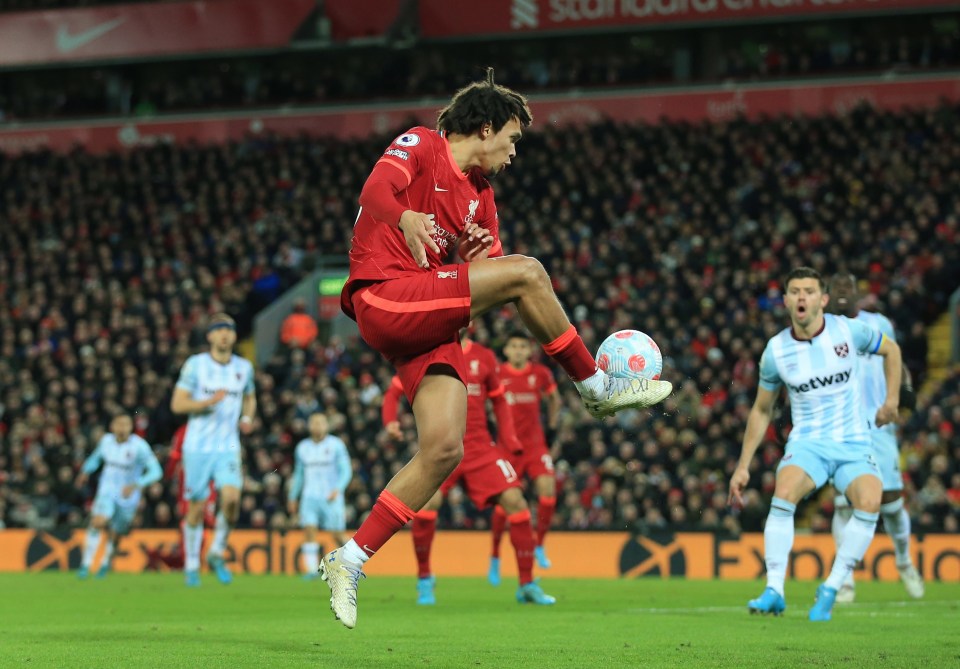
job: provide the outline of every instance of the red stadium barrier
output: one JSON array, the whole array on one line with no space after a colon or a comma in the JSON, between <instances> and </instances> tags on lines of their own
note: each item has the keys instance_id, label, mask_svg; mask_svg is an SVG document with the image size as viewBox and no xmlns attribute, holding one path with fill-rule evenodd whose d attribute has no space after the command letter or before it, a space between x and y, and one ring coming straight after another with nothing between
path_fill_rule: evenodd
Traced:
<instances>
[{"instance_id":1,"label":"red stadium barrier","mask_svg":"<svg viewBox=\"0 0 960 669\"><path fill-rule=\"evenodd\" d=\"M116 5L70 10L0 13L0 66L193 53L268 48L288 45L297 29L316 7L315 0L202 0L189 2L174 2Z\"/></svg>"},{"instance_id":2,"label":"red stadium barrier","mask_svg":"<svg viewBox=\"0 0 960 669\"><path fill-rule=\"evenodd\" d=\"M632 537L629 533L605 532L551 532L547 546L553 565L547 575L560 578L580 577L586 574L596 578L679 577L694 579L757 579L764 573L763 534L746 534L736 539L705 533L665 533L649 537ZM79 566L83 531L54 534L15 529L0 532L0 571L33 571L73 569ZM298 551L303 538L299 530L285 533L257 530L237 530L230 535L228 564L239 573L295 574L302 570ZM437 533L433 546L433 567L437 575L483 577L487 572L490 541L489 532L443 531ZM914 561L926 579L960 583L960 547L954 535L925 535L913 540ZM823 579L828 575L836 549L831 535L797 535L788 575L795 579ZM117 572L142 572L148 561L148 550L168 549L180 539L176 530L137 530L121 541L113 566ZM371 575L415 576L416 564L410 537L403 532L380 550L366 568ZM898 581L892 545L888 536L879 534L871 545L856 576L858 580ZM501 547L503 574L508 577L517 574L508 540ZM333 547L331 536L321 532L319 540L326 551Z\"/></svg>"},{"instance_id":3,"label":"red stadium barrier","mask_svg":"<svg viewBox=\"0 0 960 669\"><path fill-rule=\"evenodd\" d=\"M449 11L449 0L418 0L421 36L433 38L503 34L523 34L568 31L581 32L598 29L659 27L688 24L710 25L724 22L769 21L800 17L813 18L828 16L939 8L956 9L956 3L949 0L499 0L481 3L464 3L454 12Z\"/></svg>"},{"instance_id":4,"label":"red stadium barrier","mask_svg":"<svg viewBox=\"0 0 960 669\"><path fill-rule=\"evenodd\" d=\"M843 113L864 102L881 109L896 110L906 107L931 107L943 100L960 101L960 78L926 77L902 81L840 80L829 82L733 86L718 88L624 92L578 96L538 96L531 101L535 128L546 124L562 126L604 120L655 123L663 119L689 121L725 121L741 115L753 119L767 115ZM246 112L227 115L179 116L159 121L34 124L0 131L0 152L13 153L43 149L66 152L80 145L94 153L168 143L197 142L205 144L231 141L274 133L280 136L310 135L357 138L403 130L416 123L434 126L439 102L430 104L316 108L287 112L259 113Z\"/></svg>"}]
</instances>

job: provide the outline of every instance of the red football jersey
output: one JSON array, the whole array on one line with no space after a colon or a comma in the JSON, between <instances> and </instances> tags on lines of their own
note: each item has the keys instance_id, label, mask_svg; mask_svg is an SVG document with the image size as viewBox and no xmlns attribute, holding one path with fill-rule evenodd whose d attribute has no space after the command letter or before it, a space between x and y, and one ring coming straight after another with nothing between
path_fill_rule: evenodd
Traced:
<instances>
[{"instance_id":1,"label":"red football jersey","mask_svg":"<svg viewBox=\"0 0 960 669\"><path fill-rule=\"evenodd\" d=\"M476 169L464 174L455 163L448 141L441 132L422 127L414 127L394 140L377 163L377 168L384 164L401 172L408 187L395 195L403 207L417 212L435 215L435 231L432 237L440 250L440 255L426 248L429 271L450 262L449 257L466 226L474 222L489 230L494 235L494 243L487 257L496 257L502 254L493 189L485 177ZM428 271L417 266L396 221L379 221L361 208L356 220L350 253L350 280L380 280L397 277L405 273Z\"/></svg>"},{"instance_id":2,"label":"red football jersey","mask_svg":"<svg viewBox=\"0 0 960 669\"><path fill-rule=\"evenodd\" d=\"M466 430L464 439L465 457L469 457L472 448L489 448L493 442L488 426L487 409L487 400L505 392L500 380L499 365L492 350L473 341L468 341L463 351L465 360L467 396L467 409Z\"/></svg>"},{"instance_id":3,"label":"red football jersey","mask_svg":"<svg viewBox=\"0 0 960 669\"><path fill-rule=\"evenodd\" d=\"M542 399L557 388L552 372L545 365L530 362L519 370L506 363L500 367L501 381L511 408L517 434L523 444L542 444L546 442L541 418Z\"/></svg>"}]
</instances>

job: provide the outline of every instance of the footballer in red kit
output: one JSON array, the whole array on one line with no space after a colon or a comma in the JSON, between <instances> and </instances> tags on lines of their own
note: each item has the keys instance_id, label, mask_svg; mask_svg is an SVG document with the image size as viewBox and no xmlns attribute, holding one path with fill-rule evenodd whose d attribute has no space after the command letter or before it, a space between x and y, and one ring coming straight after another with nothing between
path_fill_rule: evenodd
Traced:
<instances>
[{"instance_id":1,"label":"footballer in red kit","mask_svg":"<svg viewBox=\"0 0 960 669\"><path fill-rule=\"evenodd\" d=\"M541 568L549 568L551 564L546 554L544 543L556 508L556 483L553 461L543 429L542 403L547 403L547 425L552 429L556 428L561 402L553 372L544 365L531 361L533 346L528 336L519 330L508 334L503 350L507 363L501 366L501 378L512 413L517 432L521 437L523 450L519 453L511 453L510 459L518 476L529 479L538 498L535 558ZM494 585L500 585L499 547L507 521L507 513L497 505L491 517L492 547L488 579Z\"/></svg>"},{"instance_id":2,"label":"footballer in red kit","mask_svg":"<svg viewBox=\"0 0 960 669\"><path fill-rule=\"evenodd\" d=\"M420 451L389 481L352 539L324 557L319 568L331 591L330 604L336 618L349 628L356 626L358 586L364 563L431 500L462 459L467 416L467 371L457 333L473 318L511 302L528 330L572 379L588 411L598 419L624 409L652 406L669 396L673 386L661 380L611 378L598 368L556 297L549 277L539 261L525 256L503 254L493 190L489 180L511 165L524 130L533 120L524 96L494 82L491 68L486 79L463 87L438 114L436 130L416 126L398 136L377 160L361 191L350 252L350 271L340 299L343 312L355 320L365 341L395 366L415 418ZM522 586L522 602L544 597L536 581Z\"/></svg>"}]
</instances>

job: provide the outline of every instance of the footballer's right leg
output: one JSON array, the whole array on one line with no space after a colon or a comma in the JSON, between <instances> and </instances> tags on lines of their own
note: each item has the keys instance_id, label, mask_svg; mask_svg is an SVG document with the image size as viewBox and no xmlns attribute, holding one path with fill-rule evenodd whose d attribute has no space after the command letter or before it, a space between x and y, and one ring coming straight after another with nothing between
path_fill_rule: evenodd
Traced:
<instances>
[{"instance_id":1,"label":"footballer's right leg","mask_svg":"<svg viewBox=\"0 0 960 669\"><path fill-rule=\"evenodd\" d=\"M470 317L475 318L507 302L514 303L523 322L549 355L561 366L574 382L589 412L595 417L611 415L623 409L649 407L665 399L672 391L672 385L667 380L627 379L610 377L597 368L595 361L567 317L554 291L549 277L540 262L534 258L518 255L497 258L480 260L469 263Z\"/></svg>"},{"instance_id":2,"label":"footballer's right leg","mask_svg":"<svg viewBox=\"0 0 960 669\"><path fill-rule=\"evenodd\" d=\"M417 605L434 605L436 601L434 592L435 580L431 567L431 553L433 540L435 536L437 516L443 497L439 490L422 509L416 513L413 519L411 534L418 567L417 594Z\"/></svg>"},{"instance_id":3,"label":"footballer's right leg","mask_svg":"<svg viewBox=\"0 0 960 669\"><path fill-rule=\"evenodd\" d=\"M319 560L319 546L317 538L318 521L315 514L311 515L307 508L308 502L304 498L300 505L300 513L304 536L304 542L301 549L303 561L304 575L304 580L313 580L318 578Z\"/></svg>"},{"instance_id":4,"label":"footballer's right leg","mask_svg":"<svg viewBox=\"0 0 960 669\"><path fill-rule=\"evenodd\" d=\"M359 581L363 576L362 565L429 501L461 460L463 452L462 442L466 423L466 388L454 369L445 365L431 365L419 385L412 406L419 436L420 450L394 477L381 494L367 518L354 536L345 546L330 553L321 562L321 575L331 588L331 607L338 619L348 628L354 628L357 618L357 590Z\"/></svg>"},{"instance_id":5,"label":"footballer's right leg","mask_svg":"<svg viewBox=\"0 0 960 669\"><path fill-rule=\"evenodd\" d=\"M786 465L778 469L774 494L764 530L764 550L767 573L767 582L765 590L759 597L748 602L748 610L752 613L780 615L785 609L784 585L790 551L794 540L794 519L797 503L807 494L816 488L815 482L805 469L795 465Z\"/></svg>"},{"instance_id":6,"label":"footballer's right leg","mask_svg":"<svg viewBox=\"0 0 960 669\"><path fill-rule=\"evenodd\" d=\"M209 492L209 484L213 477L213 470L215 463L210 454L185 451L183 455L184 487L184 497L189 501L184 524L184 572L185 582L188 587L199 587L201 583L199 574L204 530L203 521L204 509Z\"/></svg>"},{"instance_id":7,"label":"footballer's right leg","mask_svg":"<svg viewBox=\"0 0 960 669\"><path fill-rule=\"evenodd\" d=\"M490 563L488 571L488 580L490 584L496 586L500 585L501 580L500 571L500 546L502 541L502 537L507 525L507 514L501 505L497 504L494 507L491 517L491 535L492 542Z\"/></svg>"}]
</instances>

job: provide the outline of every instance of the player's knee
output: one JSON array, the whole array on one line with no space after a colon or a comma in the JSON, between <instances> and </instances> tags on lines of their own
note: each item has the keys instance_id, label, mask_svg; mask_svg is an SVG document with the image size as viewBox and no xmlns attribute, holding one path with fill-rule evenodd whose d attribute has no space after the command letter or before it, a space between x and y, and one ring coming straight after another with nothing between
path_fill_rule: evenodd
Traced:
<instances>
[{"instance_id":1,"label":"player's knee","mask_svg":"<svg viewBox=\"0 0 960 669\"><path fill-rule=\"evenodd\" d=\"M524 497L519 488L509 488L501 494L498 502L507 514L510 515L527 510L528 506Z\"/></svg>"},{"instance_id":2,"label":"player's knee","mask_svg":"<svg viewBox=\"0 0 960 669\"><path fill-rule=\"evenodd\" d=\"M869 513L879 513L881 505L881 495L869 493L861 495L854 507L855 509Z\"/></svg>"},{"instance_id":3,"label":"player's knee","mask_svg":"<svg viewBox=\"0 0 960 669\"><path fill-rule=\"evenodd\" d=\"M435 442L429 450L429 461L435 471L444 478L453 472L462 459L463 455L463 448L462 441L449 438L444 438Z\"/></svg>"},{"instance_id":4,"label":"player's knee","mask_svg":"<svg viewBox=\"0 0 960 669\"><path fill-rule=\"evenodd\" d=\"M549 277L541 262L535 258L525 256L521 256L518 260L518 273L525 290L530 291L536 290L551 289Z\"/></svg>"}]
</instances>

